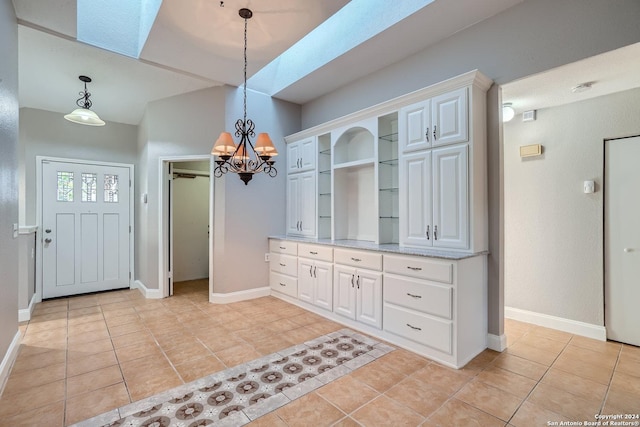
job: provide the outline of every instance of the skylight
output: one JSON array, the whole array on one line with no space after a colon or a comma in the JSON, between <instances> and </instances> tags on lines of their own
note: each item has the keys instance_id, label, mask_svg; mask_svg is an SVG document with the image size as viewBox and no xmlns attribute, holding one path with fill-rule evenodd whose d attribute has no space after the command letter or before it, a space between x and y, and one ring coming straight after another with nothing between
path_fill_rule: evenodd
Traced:
<instances>
[{"instance_id":1,"label":"skylight","mask_svg":"<svg viewBox=\"0 0 640 427\"><path fill-rule=\"evenodd\" d=\"M138 58L146 41L163 0L77 0L77 39L88 44L131 57Z\"/></svg>"},{"instance_id":2,"label":"skylight","mask_svg":"<svg viewBox=\"0 0 640 427\"><path fill-rule=\"evenodd\" d=\"M351 0L348 4L255 74L248 81L248 85L252 88L271 95L275 94L385 30L436 0L398 0L391 2L387 0Z\"/></svg>"}]
</instances>

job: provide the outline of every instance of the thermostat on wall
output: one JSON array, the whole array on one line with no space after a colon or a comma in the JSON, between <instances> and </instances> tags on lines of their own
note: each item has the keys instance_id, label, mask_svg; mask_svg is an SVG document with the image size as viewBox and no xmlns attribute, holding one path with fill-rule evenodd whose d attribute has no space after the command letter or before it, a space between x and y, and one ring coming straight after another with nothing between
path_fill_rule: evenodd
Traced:
<instances>
[{"instance_id":1,"label":"thermostat on wall","mask_svg":"<svg viewBox=\"0 0 640 427\"><path fill-rule=\"evenodd\" d=\"M522 158L527 157L538 156L542 154L542 145L538 144L533 144L535 145L520 146L520 157Z\"/></svg>"}]
</instances>

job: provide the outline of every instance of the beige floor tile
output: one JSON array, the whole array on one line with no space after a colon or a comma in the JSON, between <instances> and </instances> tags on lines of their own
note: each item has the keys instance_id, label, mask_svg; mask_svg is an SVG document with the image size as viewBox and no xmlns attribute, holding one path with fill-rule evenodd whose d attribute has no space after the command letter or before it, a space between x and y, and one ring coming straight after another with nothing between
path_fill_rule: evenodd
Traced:
<instances>
[{"instance_id":1,"label":"beige floor tile","mask_svg":"<svg viewBox=\"0 0 640 427\"><path fill-rule=\"evenodd\" d=\"M491 366L479 374L477 379L485 383L505 391L519 398L524 399L533 389L537 383L536 381L513 372L493 366Z\"/></svg>"},{"instance_id":2,"label":"beige floor tile","mask_svg":"<svg viewBox=\"0 0 640 427\"><path fill-rule=\"evenodd\" d=\"M89 332L94 333L108 332L107 326L104 320L95 321L74 325L69 325L68 329L68 333L70 340L74 337L78 335L84 334Z\"/></svg>"},{"instance_id":3,"label":"beige floor tile","mask_svg":"<svg viewBox=\"0 0 640 427\"><path fill-rule=\"evenodd\" d=\"M530 346L534 347L538 349L547 351L551 353L558 354L566 347L567 343L570 338L566 341L558 341L547 337L543 335L536 335L533 331L527 334L526 334L519 340L518 344L526 344Z\"/></svg>"},{"instance_id":4,"label":"beige floor tile","mask_svg":"<svg viewBox=\"0 0 640 427\"><path fill-rule=\"evenodd\" d=\"M355 379L364 383L380 393L384 393L393 386L401 381L405 378L405 375L391 367L391 365L381 360L376 360L363 367L358 369L351 374Z\"/></svg>"},{"instance_id":5,"label":"beige floor tile","mask_svg":"<svg viewBox=\"0 0 640 427\"><path fill-rule=\"evenodd\" d=\"M21 342L23 344L40 344L49 342L54 341L66 342L67 338L67 329L66 327L50 329L51 330L37 330L31 331L28 326L26 333L23 338Z\"/></svg>"},{"instance_id":6,"label":"beige floor tile","mask_svg":"<svg viewBox=\"0 0 640 427\"><path fill-rule=\"evenodd\" d=\"M122 382L100 389L96 390L67 399L66 404L66 411L65 422L67 426L92 417L113 409L127 404L131 402L125 386Z\"/></svg>"},{"instance_id":7,"label":"beige floor tile","mask_svg":"<svg viewBox=\"0 0 640 427\"><path fill-rule=\"evenodd\" d=\"M65 380L60 380L53 382L33 387L11 395L3 396L0 402L0 420L15 416L16 414L29 411L52 404L59 401L63 401L65 397Z\"/></svg>"},{"instance_id":8,"label":"beige floor tile","mask_svg":"<svg viewBox=\"0 0 640 427\"><path fill-rule=\"evenodd\" d=\"M595 351L603 352L608 353L610 352L619 353L622 347L620 343L609 341L602 341L580 336L574 335L570 341L569 345L588 349Z\"/></svg>"},{"instance_id":9,"label":"beige floor tile","mask_svg":"<svg viewBox=\"0 0 640 427\"><path fill-rule=\"evenodd\" d=\"M301 343L314 339L321 335L305 327L298 327L300 328L291 330L286 333L287 339L288 339L294 342Z\"/></svg>"},{"instance_id":10,"label":"beige floor tile","mask_svg":"<svg viewBox=\"0 0 640 427\"><path fill-rule=\"evenodd\" d=\"M123 381L123 379L119 365L113 365L108 367L99 369L83 374L67 378L66 388L67 398L109 386Z\"/></svg>"},{"instance_id":11,"label":"beige floor tile","mask_svg":"<svg viewBox=\"0 0 640 427\"><path fill-rule=\"evenodd\" d=\"M564 416L544 408L528 401L525 401L516 412L514 416L510 419L510 424L516 427L528 427L553 425L552 422L571 421L576 421Z\"/></svg>"},{"instance_id":12,"label":"beige floor tile","mask_svg":"<svg viewBox=\"0 0 640 427\"><path fill-rule=\"evenodd\" d=\"M114 347L115 348L141 343L143 342L154 343L155 341L153 337L149 332L145 331L138 331L114 337L111 337Z\"/></svg>"},{"instance_id":13,"label":"beige floor tile","mask_svg":"<svg viewBox=\"0 0 640 427\"><path fill-rule=\"evenodd\" d=\"M580 397L591 400L592 399L602 401L604 398L607 390L607 386L599 383L555 368L551 368L543 378L542 383L547 384L561 390L563 390Z\"/></svg>"},{"instance_id":14,"label":"beige floor tile","mask_svg":"<svg viewBox=\"0 0 640 427\"><path fill-rule=\"evenodd\" d=\"M137 313L125 315L114 317L105 317L105 320L109 328L128 324L134 322L141 322L142 320Z\"/></svg>"},{"instance_id":15,"label":"beige floor tile","mask_svg":"<svg viewBox=\"0 0 640 427\"><path fill-rule=\"evenodd\" d=\"M114 337L128 334L129 333L142 331L147 328L141 320L135 320L125 324L109 326L108 329L110 337Z\"/></svg>"},{"instance_id":16,"label":"beige floor tile","mask_svg":"<svg viewBox=\"0 0 640 427\"><path fill-rule=\"evenodd\" d=\"M170 363L162 353L157 354L153 354L146 357L120 363L121 370L127 383L139 376L145 376L158 370L172 369Z\"/></svg>"},{"instance_id":17,"label":"beige floor tile","mask_svg":"<svg viewBox=\"0 0 640 427\"><path fill-rule=\"evenodd\" d=\"M69 363L67 366L67 377L83 374L89 372L112 365L117 365L117 361L114 350L102 352L74 359L73 363Z\"/></svg>"},{"instance_id":18,"label":"beige floor tile","mask_svg":"<svg viewBox=\"0 0 640 427\"><path fill-rule=\"evenodd\" d=\"M148 371L142 372L130 379L126 379L126 383L132 400L136 401L181 385L183 382L172 368L156 369L154 367L153 371Z\"/></svg>"},{"instance_id":19,"label":"beige floor tile","mask_svg":"<svg viewBox=\"0 0 640 427\"><path fill-rule=\"evenodd\" d=\"M442 427L450 427L454 426L459 427L503 427L505 422L465 403L456 399L449 399L443 406L427 419L427 425Z\"/></svg>"},{"instance_id":20,"label":"beige floor tile","mask_svg":"<svg viewBox=\"0 0 640 427\"><path fill-rule=\"evenodd\" d=\"M198 339L193 335L181 328L179 329L174 329L165 333L154 333L153 335L155 339L162 348L166 350L170 350L176 348L197 344L199 343Z\"/></svg>"},{"instance_id":21,"label":"beige floor tile","mask_svg":"<svg viewBox=\"0 0 640 427\"><path fill-rule=\"evenodd\" d=\"M94 296L90 296L86 297L76 297L70 298L68 302L69 304L69 310L74 310L98 305L98 298Z\"/></svg>"},{"instance_id":22,"label":"beige floor tile","mask_svg":"<svg viewBox=\"0 0 640 427\"><path fill-rule=\"evenodd\" d=\"M59 305L55 306L47 305L43 305L46 303L42 303L37 305L33 312L33 316L37 317L37 316L50 314L52 313L67 312L67 305Z\"/></svg>"},{"instance_id":23,"label":"beige floor tile","mask_svg":"<svg viewBox=\"0 0 640 427\"><path fill-rule=\"evenodd\" d=\"M99 329L94 331L90 331L76 334L68 337L68 345L70 346L73 344L88 344L100 340L109 338L109 334L105 324L104 329Z\"/></svg>"},{"instance_id":24,"label":"beige floor tile","mask_svg":"<svg viewBox=\"0 0 640 427\"><path fill-rule=\"evenodd\" d=\"M184 382L189 382L226 369L226 366L218 359L212 355L207 355L207 356L177 365L175 367Z\"/></svg>"},{"instance_id":25,"label":"beige floor tile","mask_svg":"<svg viewBox=\"0 0 640 427\"><path fill-rule=\"evenodd\" d=\"M573 335L569 333L562 331L554 329L544 327L540 326L534 326L529 332L529 334L538 336L550 339L561 342L565 344L569 342Z\"/></svg>"},{"instance_id":26,"label":"beige floor tile","mask_svg":"<svg viewBox=\"0 0 640 427\"><path fill-rule=\"evenodd\" d=\"M368 402L379 396L379 393L362 382L357 380L351 375L347 375L320 388L315 392L347 414L351 413Z\"/></svg>"},{"instance_id":27,"label":"beige floor tile","mask_svg":"<svg viewBox=\"0 0 640 427\"><path fill-rule=\"evenodd\" d=\"M241 338L248 342L250 345L253 341L261 339L270 336L274 333L270 329L260 326L254 326L250 328L237 331L236 334Z\"/></svg>"},{"instance_id":28,"label":"beige floor tile","mask_svg":"<svg viewBox=\"0 0 640 427\"><path fill-rule=\"evenodd\" d=\"M257 419L246 425L252 427L287 427L287 424L280 418L276 414L272 412Z\"/></svg>"},{"instance_id":29,"label":"beige floor tile","mask_svg":"<svg viewBox=\"0 0 640 427\"><path fill-rule=\"evenodd\" d=\"M79 342L70 343L68 347L68 359L75 359L79 357L85 357L94 354L113 350L113 346L110 338L104 338L99 340L90 342L89 343Z\"/></svg>"},{"instance_id":30,"label":"beige floor tile","mask_svg":"<svg viewBox=\"0 0 640 427\"><path fill-rule=\"evenodd\" d=\"M359 409L350 416L362 425L375 427L376 426L418 426L425 418L421 415L415 412L409 408L400 404L396 401L385 396L380 396Z\"/></svg>"},{"instance_id":31,"label":"beige floor tile","mask_svg":"<svg viewBox=\"0 0 640 427\"><path fill-rule=\"evenodd\" d=\"M625 344L622 344L621 354L628 357L632 357L636 359L640 360L640 347L633 346Z\"/></svg>"},{"instance_id":32,"label":"beige floor tile","mask_svg":"<svg viewBox=\"0 0 640 427\"><path fill-rule=\"evenodd\" d=\"M59 401L52 404L35 409L20 413L14 416L0 420L0 425L14 427L32 427L36 426L57 427L64 427L64 413L65 401Z\"/></svg>"},{"instance_id":33,"label":"beige floor tile","mask_svg":"<svg viewBox=\"0 0 640 427\"><path fill-rule=\"evenodd\" d=\"M581 377L595 381L601 384L608 385L611 379L613 369L607 369L607 368L589 363L574 357L561 355L555 363L554 361L553 367L573 374Z\"/></svg>"},{"instance_id":34,"label":"beige floor tile","mask_svg":"<svg viewBox=\"0 0 640 427\"><path fill-rule=\"evenodd\" d=\"M562 360L577 360L604 368L608 370L612 370L617 362L618 356L617 352L606 353L574 346L568 346L557 359Z\"/></svg>"},{"instance_id":35,"label":"beige floor tile","mask_svg":"<svg viewBox=\"0 0 640 427\"><path fill-rule=\"evenodd\" d=\"M623 392L637 397L639 403L638 408L640 411L640 380L635 376L627 374L623 372L615 372L611 381L610 390L615 391Z\"/></svg>"},{"instance_id":36,"label":"beige floor tile","mask_svg":"<svg viewBox=\"0 0 640 427\"><path fill-rule=\"evenodd\" d=\"M434 363L433 363L426 366L422 369L410 376L412 377L436 387L448 394L452 395L460 389L470 380L470 376L453 369L444 367Z\"/></svg>"},{"instance_id":37,"label":"beige floor tile","mask_svg":"<svg viewBox=\"0 0 640 427\"><path fill-rule=\"evenodd\" d=\"M443 405L449 399L449 395L436 387L430 385L413 378L407 378L386 392L385 395L390 398L403 405L408 407L424 417L428 417Z\"/></svg>"},{"instance_id":38,"label":"beige floor tile","mask_svg":"<svg viewBox=\"0 0 640 427\"><path fill-rule=\"evenodd\" d=\"M298 344L286 338L286 334L275 334L254 340L251 344L260 354L266 355L277 352L292 346Z\"/></svg>"},{"instance_id":39,"label":"beige floor tile","mask_svg":"<svg viewBox=\"0 0 640 427\"><path fill-rule=\"evenodd\" d=\"M206 356L211 354L210 350L200 343L196 341L196 342L186 345L172 348L171 350L165 350L165 354L174 365L181 364L194 359L198 359Z\"/></svg>"},{"instance_id":40,"label":"beige floor tile","mask_svg":"<svg viewBox=\"0 0 640 427\"><path fill-rule=\"evenodd\" d=\"M498 388L494 387L476 379L465 385L455 396L455 398L498 418L508 422L524 399L517 397Z\"/></svg>"},{"instance_id":41,"label":"beige floor tile","mask_svg":"<svg viewBox=\"0 0 640 427\"><path fill-rule=\"evenodd\" d=\"M394 369L404 375L409 375L418 371L431 362L431 361L412 352L402 349L397 349L380 358L379 362L387 365L392 369Z\"/></svg>"},{"instance_id":42,"label":"beige floor tile","mask_svg":"<svg viewBox=\"0 0 640 427\"><path fill-rule=\"evenodd\" d=\"M61 363L66 361L66 350L48 350L50 351L43 352L23 357L18 358L15 362L12 369L12 373L18 373L32 370L52 365Z\"/></svg>"},{"instance_id":43,"label":"beige floor tile","mask_svg":"<svg viewBox=\"0 0 640 427\"><path fill-rule=\"evenodd\" d=\"M354 420L354 419L348 416L340 420L331 427L361 427L362 425Z\"/></svg>"},{"instance_id":44,"label":"beige floor tile","mask_svg":"<svg viewBox=\"0 0 640 427\"><path fill-rule=\"evenodd\" d=\"M315 427L330 426L346 415L317 394L312 393L304 396L292 402L277 410L275 414L283 420L290 427L306 427L313 426Z\"/></svg>"},{"instance_id":45,"label":"beige floor tile","mask_svg":"<svg viewBox=\"0 0 640 427\"><path fill-rule=\"evenodd\" d=\"M634 376L639 378L638 381L640 381L640 359L633 356L629 356L625 353L620 355L616 369L619 372Z\"/></svg>"},{"instance_id":46,"label":"beige floor tile","mask_svg":"<svg viewBox=\"0 0 640 427\"><path fill-rule=\"evenodd\" d=\"M554 351L545 350L522 342L522 339L507 348L506 352L537 363L549 366L554 362L560 353L561 349Z\"/></svg>"},{"instance_id":47,"label":"beige floor tile","mask_svg":"<svg viewBox=\"0 0 640 427\"><path fill-rule=\"evenodd\" d=\"M565 391L543 383L539 383L527 400L532 403L567 417L574 420L582 420L594 416L592 415L598 413L603 401L592 399L588 400Z\"/></svg>"},{"instance_id":48,"label":"beige floor tile","mask_svg":"<svg viewBox=\"0 0 640 427\"><path fill-rule=\"evenodd\" d=\"M143 342L142 343L134 344L130 346L120 347L114 350L120 364L130 361L142 358L155 357L162 357L162 350L155 343Z\"/></svg>"},{"instance_id":49,"label":"beige floor tile","mask_svg":"<svg viewBox=\"0 0 640 427\"><path fill-rule=\"evenodd\" d=\"M66 317L62 318L32 323L29 323L26 332L25 336L40 332L50 332L60 328L63 332L67 332L66 331L68 320Z\"/></svg>"},{"instance_id":50,"label":"beige floor tile","mask_svg":"<svg viewBox=\"0 0 640 427\"><path fill-rule=\"evenodd\" d=\"M239 365L261 357L262 355L256 351L253 347L247 344L242 344L216 352L215 351L215 356L223 362L227 367L231 367Z\"/></svg>"},{"instance_id":51,"label":"beige floor tile","mask_svg":"<svg viewBox=\"0 0 640 427\"><path fill-rule=\"evenodd\" d=\"M474 376L485 369L490 366L501 353L490 349L486 349L479 354L462 368L459 371L467 374L471 376Z\"/></svg>"},{"instance_id":52,"label":"beige floor tile","mask_svg":"<svg viewBox=\"0 0 640 427\"><path fill-rule=\"evenodd\" d=\"M97 321L104 321L104 317L103 317L102 313L95 313L93 314L87 315L70 318L68 320L68 324L69 326L76 325L80 325L84 323L92 322Z\"/></svg>"},{"instance_id":53,"label":"beige floor tile","mask_svg":"<svg viewBox=\"0 0 640 427\"><path fill-rule=\"evenodd\" d=\"M69 310L68 315L69 319L77 318L81 318L92 315L99 314L101 315L102 313L101 307L98 305L94 306L87 306L87 307Z\"/></svg>"},{"instance_id":54,"label":"beige floor tile","mask_svg":"<svg viewBox=\"0 0 640 427\"><path fill-rule=\"evenodd\" d=\"M54 320L63 319L67 319L68 316L67 311L61 311L48 314L41 314L39 315L34 312L31 317L30 321L26 322L27 325L35 325L39 323Z\"/></svg>"},{"instance_id":55,"label":"beige floor tile","mask_svg":"<svg viewBox=\"0 0 640 427\"><path fill-rule=\"evenodd\" d=\"M66 377L66 362L61 362L55 364L49 365L42 368L28 370L20 372L12 372L8 379L3 392L3 395L7 396L24 391L31 388L63 379Z\"/></svg>"},{"instance_id":56,"label":"beige floor tile","mask_svg":"<svg viewBox=\"0 0 640 427\"><path fill-rule=\"evenodd\" d=\"M607 395L602 413L605 414L629 414L638 413L639 409L639 397L626 392L617 390L609 390Z\"/></svg>"},{"instance_id":57,"label":"beige floor tile","mask_svg":"<svg viewBox=\"0 0 640 427\"><path fill-rule=\"evenodd\" d=\"M202 342L214 353L230 348L240 345L247 344L243 340L235 336L231 333L225 331L221 333L214 333L199 337Z\"/></svg>"},{"instance_id":58,"label":"beige floor tile","mask_svg":"<svg viewBox=\"0 0 640 427\"><path fill-rule=\"evenodd\" d=\"M272 331L272 333L282 333L290 330L299 328L301 326L287 318L271 322L269 322L264 324L264 327Z\"/></svg>"}]
</instances>

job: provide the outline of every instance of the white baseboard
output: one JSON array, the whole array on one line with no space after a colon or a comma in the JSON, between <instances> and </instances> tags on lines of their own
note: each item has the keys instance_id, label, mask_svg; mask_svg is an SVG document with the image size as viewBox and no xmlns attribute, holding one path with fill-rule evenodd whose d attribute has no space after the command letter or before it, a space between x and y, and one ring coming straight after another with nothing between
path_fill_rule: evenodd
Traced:
<instances>
[{"instance_id":1,"label":"white baseboard","mask_svg":"<svg viewBox=\"0 0 640 427\"><path fill-rule=\"evenodd\" d=\"M163 298L161 291L158 289L149 289L139 280L135 280L133 285L132 288L136 289L136 288L140 290L144 297L148 299L159 299Z\"/></svg>"},{"instance_id":2,"label":"white baseboard","mask_svg":"<svg viewBox=\"0 0 640 427\"><path fill-rule=\"evenodd\" d=\"M240 291L228 293L212 293L210 296L210 302L217 304L224 304L236 302L258 298L267 296L271 295L271 288L268 286L264 287Z\"/></svg>"},{"instance_id":3,"label":"white baseboard","mask_svg":"<svg viewBox=\"0 0 640 427\"><path fill-rule=\"evenodd\" d=\"M602 326L549 315L505 306L504 311L506 318L512 319L558 330L602 341L606 341L606 328Z\"/></svg>"},{"instance_id":4,"label":"white baseboard","mask_svg":"<svg viewBox=\"0 0 640 427\"><path fill-rule=\"evenodd\" d=\"M20 344L21 336L20 331L17 331L0 364L0 395L1 397L14 362L17 356Z\"/></svg>"},{"instance_id":5,"label":"white baseboard","mask_svg":"<svg viewBox=\"0 0 640 427\"><path fill-rule=\"evenodd\" d=\"M29 321L35 307L36 301L36 296L35 293L32 297L30 302L28 308L24 309L20 309L18 312L18 321L20 322Z\"/></svg>"},{"instance_id":6,"label":"white baseboard","mask_svg":"<svg viewBox=\"0 0 640 427\"><path fill-rule=\"evenodd\" d=\"M487 337L487 347L492 350L500 352L504 351L507 347L507 339L505 334L500 335L488 334Z\"/></svg>"}]
</instances>

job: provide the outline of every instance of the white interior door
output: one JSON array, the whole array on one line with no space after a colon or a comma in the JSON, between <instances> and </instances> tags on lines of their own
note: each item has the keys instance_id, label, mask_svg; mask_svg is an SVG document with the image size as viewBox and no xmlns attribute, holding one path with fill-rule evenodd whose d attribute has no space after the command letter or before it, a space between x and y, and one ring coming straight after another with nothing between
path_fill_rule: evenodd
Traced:
<instances>
[{"instance_id":1,"label":"white interior door","mask_svg":"<svg viewBox=\"0 0 640 427\"><path fill-rule=\"evenodd\" d=\"M128 287L130 283L130 169L125 167L51 161L42 161L42 218L43 240L43 299Z\"/></svg>"},{"instance_id":2,"label":"white interior door","mask_svg":"<svg viewBox=\"0 0 640 427\"><path fill-rule=\"evenodd\" d=\"M614 340L640 346L640 311L638 305L640 298L640 171L637 164L640 157L640 136L631 138L606 141L605 154L606 163L605 168L605 319L608 338Z\"/></svg>"}]
</instances>

